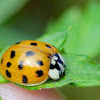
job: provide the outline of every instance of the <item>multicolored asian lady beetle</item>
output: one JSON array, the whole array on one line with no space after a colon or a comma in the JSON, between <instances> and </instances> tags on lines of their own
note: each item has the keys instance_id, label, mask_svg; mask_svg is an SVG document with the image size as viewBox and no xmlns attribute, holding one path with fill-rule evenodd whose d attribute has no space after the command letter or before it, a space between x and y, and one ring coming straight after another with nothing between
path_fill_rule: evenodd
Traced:
<instances>
[{"instance_id":1,"label":"multicolored asian lady beetle","mask_svg":"<svg viewBox=\"0 0 100 100\"><path fill-rule=\"evenodd\" d=\"M7 79L11 81L19 84L28 86L32 86L40 84L44 82L49 78L56 80L60 79L60 77L64 75L65 69L65 65L63 57L61 55L55 47L49 44L39 41L26 40L18 43L17 43L9 48L3 55L1 59L0 68L0 73Z\"/></svg>"}]
</instances>

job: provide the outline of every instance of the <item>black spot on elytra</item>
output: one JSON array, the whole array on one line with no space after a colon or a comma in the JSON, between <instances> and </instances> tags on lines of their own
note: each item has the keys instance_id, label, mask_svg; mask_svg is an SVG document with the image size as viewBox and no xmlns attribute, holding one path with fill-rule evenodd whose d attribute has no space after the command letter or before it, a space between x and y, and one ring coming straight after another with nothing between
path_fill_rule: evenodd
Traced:
<instances>
[{"instance_id":1,"label":"black spot on elytra","mask_svg":"<svg viewBox=\"0 0 100 100\"><path fill-rule=\"evenodd\" d=\"M39 70L35 72L38 74L38 78L39 77L43 76L43 71L42 70Z\"/></svg>"},{"instance_id":2,"label":"black spot on elytra","mask_svg":"<svg viewBox=\"0 0 100 100\"><path fill-rule=\"evenodd\" d=\"M51 56L51 54L49 52L48 54Z\"/></svg>"},{"instance_id":3,"label":"black spot on elytra","mask_svg":"<svg viewBox=\"0 0 100 100\"><path fill-rule=\"evenodd\" d=\"M17 44L22 43L20 42L16 42L18 43L14 43Z\"/></svg>"},{"instance_id":4,"label":"black spot on elytra","mask_svg":"<svg viewBox=\"0 0 100 100\"><path fill-rule=\"evenodd\" d=\"M28 83L28 80L26 76L24 75L23 74L23 78L22 82L24 83Z\"/></svg>"},{"instance_id":5,"label":"black spot on elytra","mask_svg":"<svg viewBox=\"0 0 100 100\"><path fill-rule=\"evenodd\" d=\"M32 46L37 46L37 43L31 43Z\"/></svg>"},{"instance_id":6,"label":"black spot on elytra","mask_svg":"<svg viewBox=\"0 0 100 100\"><path fill-rule=\"evenodd\" d=\"M49 53L47 54L50 54L46 57L50 58L51 54Z\"/></svg>"},{"instance_id":7,"label":"black spot on elytra","mask_svg":"<svg viewBox=\"0 0 100 100\"><path fill-rule=\"evenodd\" d=\"M11 51L11 53L10 57L13 58L15 55L15 51Z\"/></svg>"},{"instance_id":8,"label":"black spot on elytra","mask_svg":"<svg viewBox=\"0 0 100 100\"><path fill-rule=\"evenodd\" d=\"M49 58L50 58L50 56L46 57Z\"/></svg>"},{"instance_id":9,"label":"black spot on elytra","mask_svg":"<svg viewBox=\"0 0 100 100\"><path fill-rule=\"evenodd\" d=\"M1 65L3 63L3 59L1 59Z\"/></svg>"},{"instance_id":10,"label":"black spot on elytra","mask_svg":"<svg viewBox=\"0 0 100 100\"><path fill-rule=\"evenodd\" d=\"M30 56L34 55L34 52L32 51L27 51L26 54L27 57Z\"/></svg>"},{"instance_id":11,"label":"black spot on elytra","mask_svg":"<svg viewBox=\"0 0 100 100\"><path fill-rule=\"evenodd\" d=\"M23 62L21 60L18 66L19 69L22 69L23 67Z\"/></svg>"},{"instance_id":12,"label":"black spot on elytra","mask_svg":"<svg viewBox=\"0 0 100 100\"><path fill-rule=\"evenodd\" d=\"M43 62L39 60L38 62L37 60L37 64L41 66L43 65Z\"/></svg>"},{"instance_id":13,"label":"black spot on elytra","mask_svg":"<svg viewBox=\"0 0 100 100\"><path fill-rule=\"evenodd\" d=\"M11 65L11 63L9 61L7 64L7 67L10 67Z\"/></svg>"},{"instance_id":14,"label":"black spot on elytra","mask_svg":"<svg viewBox=\"0 0 100 100\"><path fill-rule=\"evenodd\" d=\"M48 45L45 45L49 48L52 48Z\"/></svg>"},{"instance_id":15,"label":"black spot on elytra","mask_svg":"<svg viewBox=\"0 0 100 100\"><path fill-rule=\"evenodd\" d=\"M11 73L7 70L6 71L7 78L8 76L10 78L11 77Z\"/></svg>"}]
</instances>

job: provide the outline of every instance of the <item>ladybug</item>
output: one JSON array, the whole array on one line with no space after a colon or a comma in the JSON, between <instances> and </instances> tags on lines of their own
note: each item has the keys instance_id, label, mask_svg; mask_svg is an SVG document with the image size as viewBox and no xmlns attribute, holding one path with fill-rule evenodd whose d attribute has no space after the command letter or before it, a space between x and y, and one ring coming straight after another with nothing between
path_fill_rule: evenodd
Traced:
<instances>
[{"instance_id":1,"label":"ladybug","mask_svg":"<svg viewBox=\"0 0 100 100\"><path fill-rule=\"evenodd\" d=\"M53 79L54 80L59 80L63 75L64 77L65 69L65 64L64 60L62 56L55 47L51 45L40 41L32 40L24 40L26 41L22 41L13 45L7 50L6 51L1 58L0 68L0 72L2 76L3 76L7 79L12 82L17 83L22 85L31 86L37 85L43 83L49 78Z\"/></svg>"}]
</instances>

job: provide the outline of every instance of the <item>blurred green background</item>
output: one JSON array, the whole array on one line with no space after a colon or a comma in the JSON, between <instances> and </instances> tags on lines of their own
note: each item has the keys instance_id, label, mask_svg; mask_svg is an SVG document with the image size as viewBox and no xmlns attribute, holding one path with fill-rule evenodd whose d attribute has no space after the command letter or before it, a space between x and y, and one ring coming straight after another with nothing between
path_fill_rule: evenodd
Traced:
<instances>
[{"instance_id":1,"label":"blurred green background","mask_svg":"<svg viewBox=\"0 0 100 100\"><path fill-rule=\"evenodd\" d=\"M66 45L67 49L65 47L65 51L69 53L82 54L88 55L91 56L91 60L95 60L96 62L100 64L100 14L100 1L98 0L0 0L0 51L7 47L8 46L13 44L19 41L31 39L35 39L39 37L43 34L46 33L50 33L70 28L68 38L65 45ZM100 87L92 87L84 88L74 87L69 85L58 89L60 91L69 99L67 100L99 100L100 98L99 91L100 93Z\"/></svg>"}]
</instances>

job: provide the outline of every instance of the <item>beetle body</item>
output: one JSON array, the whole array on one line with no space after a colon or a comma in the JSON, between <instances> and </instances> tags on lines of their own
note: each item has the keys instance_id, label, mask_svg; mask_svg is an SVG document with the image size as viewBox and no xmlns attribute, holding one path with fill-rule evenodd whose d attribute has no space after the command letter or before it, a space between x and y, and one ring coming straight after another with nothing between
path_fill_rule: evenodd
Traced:
<instances>
[{"instance_id":1,"label":"beetle body","mask_svg":"<svg viewBox=\"0 0 100 100\"><path fill-rule=\"evenodd\" d=\"M55 80L61 79L60 78L60 76L64 73L65 69L65 66L64 61L61 55L55 47L49 44L39 41L26 40L21 42L20 42L13 45L4 53L1 59L0 72L5 78L15 83L19 83L18 84L31 86L40 84L46 81L48 78L49 77Z\"/></svg>"}]
</instances>

